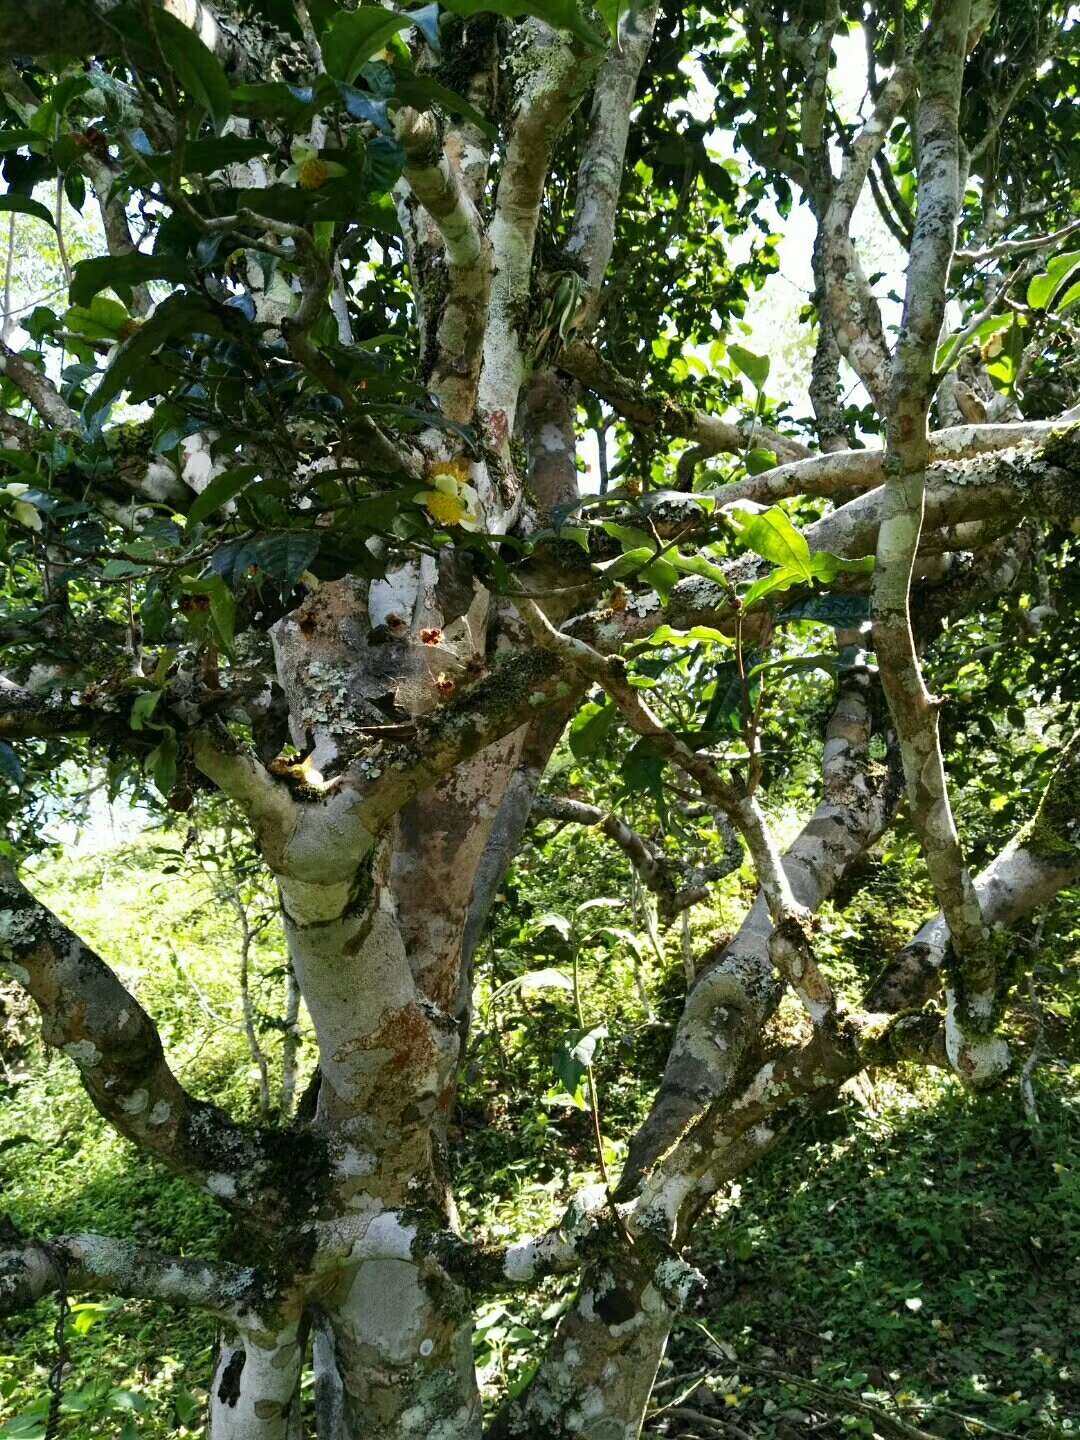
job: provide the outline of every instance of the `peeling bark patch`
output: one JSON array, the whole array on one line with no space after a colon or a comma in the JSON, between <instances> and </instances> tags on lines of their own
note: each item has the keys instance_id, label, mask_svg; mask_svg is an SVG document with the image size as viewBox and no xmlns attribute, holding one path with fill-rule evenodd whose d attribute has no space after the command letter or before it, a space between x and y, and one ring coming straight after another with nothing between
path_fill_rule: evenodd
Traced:
<instances>
[{"instance_id":1,"label":"peeling bark patch","mask_svg":"<svg viewBox=\"0 0 1080 1440\"><path fill-rule=\"evenodd\" d=\"M241 1377L246 1361L246 1353L242 1350L237 1350L229 1360L222 1374L218 1390L218 1399L222 1404L235 1407L240 1397L241 1389Z\"/></svg>"}]
</instances>

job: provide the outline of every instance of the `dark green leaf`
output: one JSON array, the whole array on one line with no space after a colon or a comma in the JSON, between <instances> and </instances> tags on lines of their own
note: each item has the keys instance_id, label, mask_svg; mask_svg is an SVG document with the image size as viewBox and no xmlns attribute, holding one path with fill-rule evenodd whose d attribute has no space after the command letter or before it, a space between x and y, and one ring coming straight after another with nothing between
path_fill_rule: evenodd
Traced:
<instances>
[{"instance_id":1,"label":"dark green leaf","mask_svg":"<svg viewBox=\"0 0 1080 1440\"><path fill-rule=\"evenodd\" d=\"M251 562L256 564L269 575L291 587L303 572L308 569L319 548L320 536L312 531L287 531L261 540L253 548Z\"/></svg>"},{"instance_id":2,"label":"dark green leaf","mask_svg":"<svg viewBox=\"0 0 1080 1440\"><path fill-rule=\"evenodd\" d=\"M383 50L396 33L415 23L407 14L380 6L362 5L354 10L341 12L334 18L321 38L320 44L327 74L348 84L354 80L364 63Z\"/></svg>"},{"instance_id":3,"label":"dark green leaf","mask_svg":"<svg viewBox=\"0 0 1080 1440\"><path fill-rule=\"evenodd\" d=\"M174 788L176 779L178 747L175 734L170 728L164 735L158 746L147 756L146 766L161 794L167 798Z\"/></svg>"},{"instance_id":4,"label":"dark green leaf","mask_svg":"<svg viewBox=\"0 0 1080 1440\"><path fill-rule=\"evenodd\" d=\"M216 476L198 496L188 512L188 522L193 524L203 520L242 491L258 473L258 467L248 464L228 468Z\"/></svg>"},{"instance_id":5,"label":"dark green leaf","mask_svg":"<svg viewBox=\"0 0 1080 1440\"><path fill-rule=\"evenodd\" d=\"M43 204L23 194L9 192L0 196L0 212L12 212L26 214L46 223L55 229L55 220L52 214Z\"/></svg>"},{"instance_id":6,"label":"dark green leaf","mask_svg":"<svg viewBox=\"0 0 1080 1440\"><path fill-rule=\"evenodd\" d=\"M225 72L220 62L203 43L191 28L164 9L154 8L153 23L163 52L187 93L207 112L216 131L221 132L232 111L231 91Z\"/></svg>"},{"instance_id":7,"label":"dark green leaf","mask_svg":"<svg viewBox=\"0 0 1080 1440\"><path fill-rule=\"evenodd\" d=\"M220 328L205 301L193 294L179 293L166 299L136 333L120 345L84 409L84 418L88 426L94 424L105 409L124 389L129 387L161 344L174 334Z\"/></svg>"}]
</instances>

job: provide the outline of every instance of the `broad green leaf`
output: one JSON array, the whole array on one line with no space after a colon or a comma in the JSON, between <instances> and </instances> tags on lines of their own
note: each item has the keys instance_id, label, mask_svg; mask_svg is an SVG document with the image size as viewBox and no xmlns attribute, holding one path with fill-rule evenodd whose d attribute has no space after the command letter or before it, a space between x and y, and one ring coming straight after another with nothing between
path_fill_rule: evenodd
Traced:
<instances>
[{"instance_id":1,"label":"broad green leaf","mask_svg":"<svg viewBox=\"0 0 1080 1440\"><path fill-rule=\"evenodd\" d=\"M402 12L375 5L362 5L354 10L341 12L335 16L322 36L320 46L328 75L349 85L367 61L384 49L395 34L413 25L413 20Z\"/></svg>"},{"instance_id":2,"label":"broad green leaf","mask_svg":"<svg viewBox=\"0 0 1080 1440\"><path fill-rule=\"evenodd\" d=\"M129 724L132 730L140 731L146 728L162 696L162 690L151 690L139 694L133 702L129 718Z\"/></svg>"},{"instance_id":3,"label":"broad green leaf","mask_svg":"<svg viewBox=\"0 0 1080 1440\"><path fill-rule=\"evenodd\" d=\"M231 652L234 637L235 619L235 602L233 594L220 575L210 575L183 582L187 593L207 595L209 602L210 617L218 643L226 653Z\"/></svg>"},{"instance_id":4,"label":"broad green leaf","mask_svg":"<svg viewBox=\"0 0 1080 1440\"><path fill-rule=\"evenodd\" d=\"M42 519L38 510L31 502L21 499L15 499L12 508L15 519L23 526L34 531L40 531L43 527Z\"/></svg>"},{"instance_id":5,"label":"broad green leaf","mask_svg":"<svg viewBox=\"0 0 1080 1440\"><path fill-rule=\"evenodd\" d=\"M175 734L170 728L165 734L157 747L147 756L146 767L160 793L167 798L171 793L175 785L177 769L178 746Z\"/></svg>"},{"instance_id":6,"label":"broad green leaf","mask_svg":"<svg viewBox=\"0 0 1080 1440\"><path fill-rule=\"evenodd\" d=\"M1027 303L1031 308L1042 310L1049 308L1057 292L1072 279L1073 275L1080 269L1080 251L1064 253L1055 257L1048 263L1046 270L1035 275L1029 283L1027 294Z\"/></svg>"},{"instance_id":7,"label":"broad green leaf","mask_svg":"<svg viewBox=\"0 0 1080 1440\"><path fill-rule=\"evenodd\" d=\"M206 303L198 296L181 292L167 298L141 326L137 332L119 346L96 388L84 407L84 418L88 426L93 424L107 407L137 376L160 345L175 334L217 328L217 323Z\"/></svg>"},{"instance_id":8,"label":"broad green leaf","mask_svg":"<svg viewBox=\"0 0 1080 1440\"><path fill-rule=\"evenodd\" d=\"M399 75L395 68L395 95L406 104L423 109L435 102L449 113L468 120L490 138L497 137L497 129L485 116L454 91L426 75Z\"/></svg>"},{"instance_id":9,"label":"broad green leaf","mask_svg":"<svg viewBox=\"0 0 1080 1440\"><path fill-rule=\"evenodd\" d=\"M780 567L753 583L742 597L743 607L749 607L764 596L775 591L789 589L801 582L802 578L798 572L788 567Z\"/></svg>"},{"instance_id":10,"label":"broad green leaf","mask_svg":"<svg viewBox=\"0 0 1080 1440\"><path fill-rule=\"evenodd\" d=\"M794 671L807 671L818 669L834 675L840 667L840 658L835 652L809 655L782 657L755 665L748 673L748 679L752 679L762 673L771 670Z\"/></svg>"},{"instance_id":11,"label":"broad green leaf","mask_svg":"<svg viewBox=\"0 0 1080 1440\"><path fill-rule=\"evenodd\" d=\"M597 8L608 27L609 31L613 38L618 38L619 26L624 11L628 8L626 0L597 0Z\"/></svg>"},{"instance_id":12,"label":"broad green leaf","mask_svg":"<svg viewBox=\"0 0 1080 1440\"><path fill-rule=\"evenodd\" d=\"M259 541L253 548L253 562L270 576L290 586L294 585L301 574L307 571L319 550L320 537L316 532L308 530L283 532Z\"/></svg>"},{"instance_id":13,"label":"broad green leaf","mask_svg":"<svg viewBox=\"0 0 1080 1440\"><path fill-rule=\"evenodd\" d=\"M655 558L656 548L650 545L633 548L610 561L594 563L593 568L604 575L607 580L613 581L639 572Z\"/></svg>"},{"instance_id":14,"label":"broad green leaf","mask_svg":"<svg viewBox=\"0 0 1080 1440\"><path fill-rule=\"evenodd\" d=\"M1057 300L1056 307L1057 311L1061 313L1070 308L1080 300L1080 280L1070 286Z\"/></svg>"},{"instance_id":15,"label":"broad green leaf","mask_svg":"<svg viewBox=\"0 0 1080 1440\"><path fill-rule=\"evenodd\" d=\"M188 278L189 272L185 261L173 256L133 252L126 255L96 257L78 262L73 268L70 298L72 305L88 307L96 294L104 289L130 288L154 280L168 281L173 284L180 284Z\"/></svg>"},{"instance_id":16,"label":"broad green leaf","mask_svg":"<svg viewBox=\"0 0 1080 1440\"><path fill-rule=\"evenodd\" d=\"M568 741L571 752L577 760L585 760L596 751L610 733L618 712L612 701L606 699L603 705L590 701L578 711L571 726Z\"/></svg>"},{"instance_id":17,"label":"broad green leaf","mask_svg":"<svg viewBox=\"0 0 1080 1440\"><path fill-rule=\"evenodd\" d=\"M93 297L89 305L72 305L65 314L64 319L68 329L75 333L89 338L116 341L131 324L132 318L122 304L103 296L98 295Z\"/></svg>"},{"instance_id":18,"label":"broad green leaf","mask_svg":"<svg viewBox=\"0 0 1080 1440\"><path fill-rule=\"evenodd\" d=\"M512 18L531 16L542 20L554 27L567 30L591 46L604 46L606 41L585 18L576 0L531 0L531 4L518 0L443 0L444 9L466 16L482 12L499 14Z\"/></svg>"},{"instance_id":19,"label":"broad green leaf","mask_svg":"<svg viewBox=\"0 0 1080 1440\"><path fill-rule=\"evenodd\" d=\"M758 356L739 344L729 344L727 347L728 353L738 369L749 379L757 391L763 391L770 372L770 360L768 356Z\"/></svg>"},{"instance_id":20,"label":"broad green leaf","mask_svg":"<svg viewBox=\"0 0 1080 1440\"><path fill-rule=\"evenodd\" d=\"M666 555L641 569L640 577L644 582L654 587L662 604L666 605L679 578L679 571Z\"/></svg>"},{"instance_id":21,"label":"broad green leaf","mask_svg":"<svg viewBox=\"0 0 1080 1440\"><path fill-rule=\"evenodd\" d=\"M1012 314L990 316L974 328L961 348L962 332L949 337L939 349L935 358L935 369L939 370L946 369L968 346L985 344L994 335L1007 328L1012 322Z\"/></svg>"},{"instance_id":22,"label":"broad green leaf","mask_svg":"<svg viewBox=\"0 0 1080 1440\"><path fill-rule=\"evenodd\" d=\"M794 527L784 511L777 505L747 520L747 512L734 510L732 514L741 530L740 538L755 553L777 565L793 571L805 581L810 581L813 577L809 546L802 534Z\"/></svg>"},{"instance_id":23,"label":"broad green leaf","mask_svg":"<svg viewBox=\"0 0 1080 1440\"><path fill-rule=\"evenodd\" d=\"M198 496L188 511L188 523L192 524L202 521L240 493L258 474L258 466L245 464L228 468L214 478Z\"/></svg>"},{"instance_id":24,"label":"broad green leaf","mask_svg":"<svg viewBox=\"0 0 1080 1440\"><path fill-rule=\"evenodd\" d=\"M0 212L10 212L26 214L46 223L55 229L55 220L53 215L42 203L22 194L10 192L0 196Z\"/></svg>"},{"instance_id":25,"label":"broad green leaf","mask_svg":"<svg viewBox=\"0 0 1080 1440\"><path fill-rule=\"evenodd\" d=\"M232 101L230 86L221 63L188 26L164 9L156 8L153 13L153 23L163 52L185 90L207 113L216 132L221 132L231 113Z\"/></svg>"},{"instance_id":26,"label":"broad green leaf","mask_svg":"<svg viewBox=\"0 0 1080 1440\"><path fill-rule=\"evenodd\" d=\"M318 100L315 89L310 86L293 86L281 80L238 85L232 89L233 106L243 114L265 119L280 119L291 129L298 130L309 120Z\"/></svg>"},{"instance_id":27,"label":"broad green leaf","mask_svg":"<svg viewBox=\"0 0 1080 1440\"><path fill-rule=\"evenodd\" d=\"M778 462L778 457L774 451L763 448L751 448L745 456L746 468L751 475L757 475L775 467Z\"/></svg>"},{"instance_id":28,"label":"broad green leaf","mask_svg":"<svg viewBox=\"0 0 1080 1440\"><path fill-rule=\"evenodd\" d=\"M576 1097L587 1070L592 1065L599 1042L608 1035L607 1026L601 1025L587 1031L573 1030L560 1042L554 1057L555 1074L569 1095Z\"/></svg>"},{"instance_id":29,"label":"broad green leaf","mask_svg":"<svg viewBox=\"0 0 1080 1440\"><path fill-rule=\"evenodd\" d=\"M841 574L863 575L872 573L875 563L875 556L866 556L853 559L838 556L826 551L818 551L811 554L810 565L814 578L825 584L831 583Z\"/></svg>"},{"instance_id":30,"label":"broad green leaf","mask_svg":"<svg viewBox=\"0 0 1080 1440\"><path fill-rule=\"evenodd\" d=\"M622 766L622 779L628 791L650 794L662 819L667 817L667 802L663 782L663 773L666 763L665 757L655 746L651 738L646 736L638 740L627 755Z\"/></svg>"},{"instance_id":31,"label":"broad green leaf","mask_svg":"<svg viewBox=\"0 0 1080 1440\"><path fill-rule=\"evenodd\" d=\"M268 141L228 134L212 139L193 141L186 146L182 158L182 174L209 174L234 164L239 164L268 153L274 148ZM169 179L172 173L173 158L167 154L145 157L147 168L160 179Z\"/></svg>"}]
</instances>

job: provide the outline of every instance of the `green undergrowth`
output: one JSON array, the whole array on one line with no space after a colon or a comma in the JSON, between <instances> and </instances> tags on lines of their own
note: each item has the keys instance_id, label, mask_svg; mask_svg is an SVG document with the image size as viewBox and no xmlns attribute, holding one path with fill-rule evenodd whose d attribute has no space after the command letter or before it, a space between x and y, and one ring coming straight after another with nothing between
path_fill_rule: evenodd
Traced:
<instances>
[{"instance_id":1,"label":"green undergrowth","mask_svg":"<svg viewBox=\"0 0 1080 1440\"><path fill-rule=\"evenodd\" d=\"M1033 1080L1040 1125L1033 1131L1014 1082L973 1101L948 1077L916 1071L875 1075L812 1116L698 1223L691 1250L708 1286L673 1338L646 1433L655 1436L728 1435L766 1440L898 1433L848 1404L870 1405L946 1440L980 1434L1056 1440L1080 1431L1080 1071L1061 1057L1077 1055L1075 975L1080 909L1075 899L1057 905L1039 935L1039 1008L1022 1007L1012 1027L1021 1054L1039 1029L1042 1058ZM530 840L504 887L478 964L475 1020L454 1131L455 1185L467 1231L500 1242L543 1228L560 1214L567 1193L599 1176L591 1122L567 1088L558 1050L576 1027L573 994L558 980L533 989L522 978L543 971L571 975L571 954L551 914L574 919L586 1025L605 1028L595 1054L608 1165L617 1172L628 1138L648 1107L686 990L678 925L662 934L657 957L622 861L596 835L579 831ZM237 1016L237 939L231 918L143 842L41 868L35 887L118 968L161 1024L171 1061L192 1090L254 1116L253 1075ZM224 1233L220 1210L114 1135L87 1103L71 1065L32 1042L4 1058L7 1079L0 1097L0 1207L24 1233L43 1236L92 1228L192 1256L213 1254ZM98 1298L71 1311L62 1435L73 1440L157 1440L201 1433L214 1336L212 1324L185 1311ZM842 992L851 997L929 912L924 880L901 843L870 861L855 886L821 911L814 945ZM475 1351L488 1398L525 1383L573 1288L553 1280L537 1296L505 1295L484 1303L479 1312ZM50 1299L0 1326L0 1438L42 1440L57 1307ZM697 954L735 929L754 888L745 867L718 884L714 904L695 910L692 929ZM256 1001L270 1014L278 991L272 938L258 954ZM789 1040L801 1021L785 1006L775 1037ZM273 1058L278 1035L267 1021L266 1043ZM579 912L584 898L611 902Z\"/></svg>"}]
</instances>

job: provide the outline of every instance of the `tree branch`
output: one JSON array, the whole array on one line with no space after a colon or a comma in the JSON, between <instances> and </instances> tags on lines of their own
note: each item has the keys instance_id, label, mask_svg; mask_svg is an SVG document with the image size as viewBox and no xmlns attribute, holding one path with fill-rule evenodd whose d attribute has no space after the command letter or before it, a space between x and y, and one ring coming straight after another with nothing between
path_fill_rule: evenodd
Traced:
<instances>
[{"instance_id":1,"label":"tree branch","mask_svg":"<svg viewBox=\"0 0 1080 1440\"><path fill-rule=\"evenodd\" d=\"M13 1313L64 1287L68 1292L103 1294L195 1307L234 1321L269 1307L273 1295L269 1280L256 1270L222 1262L167 1256L130 1242L82 1232L45 1241L26 1240L0 1248L0 1315Z\"/></svg>"},{"instance_id":2,"label":"tree branch","mask_svg":"<svg viewBox=\"0 0 1080 1440\"><path fill-rule=\"evenodd\" d=\"M622 375L586 342L576 341L564 347L557 360L557 366L608 402L621 415L635 424L647 426L669 435L690 440L710 454L722 452L743 454L750 439L750 424L731 424L714 415L679 404L666 395L650 393ZM754 445L772 450L782 462L807 458L810 452L800 441L754 424L752 431Z\"/></svg>"}]
</instances>

